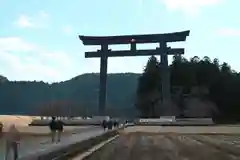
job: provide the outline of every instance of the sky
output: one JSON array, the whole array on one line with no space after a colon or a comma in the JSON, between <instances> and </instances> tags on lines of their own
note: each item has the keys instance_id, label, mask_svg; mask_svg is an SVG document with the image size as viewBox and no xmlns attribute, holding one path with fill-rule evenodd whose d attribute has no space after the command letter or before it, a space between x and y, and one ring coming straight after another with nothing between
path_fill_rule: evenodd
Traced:
<instances>
[{"instance_id":1,"label":"sky","mask_svg":"<svg viewBox=\"0 0 240 160\"><path fill-rule=\"evenodd\" d=\"M80 74L86 73L99 72L100 64L100 59L96 58L84 58L84 51L93 51L98 47L84 47L79 39L77 35L105 36L135 34L146 34L174 32L190 30L190 35L185 43L173 44L169 44L169 46L175 47L181 47L186 48L185 57L189 58L194 56L216 58L231 65L233 70L240 71L240 55L239 51L235 49L240 45L240 22L238 17L240 14L239 8L240 4L240 0L100 0L71 0L67 1L63 0L0 0L0 74L6 77L10 80L23 80L53 82L57 82L67 80ZM108 69L108 73L130 72L141 73L147 61L148 57L129 57L125 58L109 58ZM137 48L149 48L154 49L156 45L142 45ZM111 46L112 49L126 49L126 46Z\"/></svg>"}]
</instances>

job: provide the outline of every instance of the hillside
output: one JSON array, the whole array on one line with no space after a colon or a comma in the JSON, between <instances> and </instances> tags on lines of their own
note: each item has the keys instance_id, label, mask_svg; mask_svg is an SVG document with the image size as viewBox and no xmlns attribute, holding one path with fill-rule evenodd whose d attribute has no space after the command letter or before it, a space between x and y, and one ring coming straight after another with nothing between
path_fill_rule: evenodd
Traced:
<instances>
[{"instance_id":1,"label":"hillside","mask_svg":"<svg viewBox=\"0 0 240 160\"><path fill-rule=\"evenodd\" d=\"M8 81L9 80L5 77L0 75L0 83L3 83Z\"/></svg>"},{"instance_id":2,"label":"hillside","mask_svg":"<svg viewBox=\"0 0 240 160\"><path fill-rule=\"evenodd\" d=\"M18 81L1 81L0 88L0 114L37 114L38 109L49 105L50 102L67 101L73 103L77 106L80 107L84 106L93 112L95 112L97 108L98 98L98 94L99 74L84 74L63 82L50 84L42 82ZM108 74L107 93L107 106L112 108L116 108L127 109L132 108L137 84L137 79L140 74L126 73L121 73L117 74Z\"/></svg>"},{"instance_id":3,"label":"hillside","mask_svg":"<svg viewBox=\"0 0 240 160\"><path fill-rule=\"evenodd\" d=\"M99 86L99 74L95 74L84 74L63 82L50 84L42 82L14 81L8 81L6 77L1 76L0 91L0 114L8 114L47 115L57 114L60 115L81 115L85 114L89 115L96 114L97 110ZM239 98L240 90L240 73L235 71L226 63L219 64L219 60L215 59L211 60L208 56L201 59L195 56L189 60L183 57L180 59L175 57L171 65L169 66L171 78L172 94L176 88L182 88L183 95L189 94L191 89L196 86L201 86L204 88L208 88L208 94L199 97L200 101L204 100L209 100L217 106L218 112L216 116L229 121L240 121L239 115L240 113L240 102ZM133 104L137 101L136 92L139 80L143 80L148 83L146 83L141 86L147 87L152 86L153 82L160 86L161 76L156 76L141 78L149 74L143 73L139 79L140 74L128 73L121 73L117 74L108 74L107 93L107 114L114 116L115 115L134 116L137 112ZM157 75L161 75L161 69L158 70ZM161 87L156 87L152 89L161 90ZM176 96L175 100L180 102L182 98L178 99ZM147 98L143 96L142 100L147 100Z\"/></svg>"}]
</instances>

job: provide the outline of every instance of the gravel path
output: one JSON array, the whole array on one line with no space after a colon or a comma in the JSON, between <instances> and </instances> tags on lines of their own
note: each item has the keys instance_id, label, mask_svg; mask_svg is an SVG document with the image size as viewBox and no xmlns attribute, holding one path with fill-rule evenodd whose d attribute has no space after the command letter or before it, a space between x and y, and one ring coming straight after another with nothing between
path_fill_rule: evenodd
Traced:
<instances>
[{"instance_id":1,"label":"gravel path","mask_svg":"<svg viewBox=\"0 0 240 160\"><path fill-rule=\"evenodd\" d=\"M47 135L41 136L31 136L33 135L26 136L22 137L19 148L19 152L20 156L28 155L29 154L35 152L39 150L43 150L50 147L56 144L52 144L50 136L45 136ZM62 136L60 145L62 143L68 142L70 138L75 137L75 135L80 135L91 132L99 131L100 130L98 127L94 127L88 126L90 127L74 127L71 131L70 129L68 130ZM1 139L0 144L0 159L3 159L5 151L4 141L5 140Z\"/></svg>"}]
</instances>

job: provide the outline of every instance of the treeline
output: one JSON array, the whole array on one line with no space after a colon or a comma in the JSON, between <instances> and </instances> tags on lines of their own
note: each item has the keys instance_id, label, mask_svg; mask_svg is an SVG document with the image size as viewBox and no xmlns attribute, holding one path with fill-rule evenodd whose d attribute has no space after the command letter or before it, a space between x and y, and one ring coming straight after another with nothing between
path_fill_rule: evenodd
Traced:
<instances>
[{"instance_id":1,"label":"treeline","mask_svg":"<svg viewBox=\"0 0 240 160\"><path fill-rule=\"evenodd\" d=\"M217 118L224 121L240 121L240 97L239 99L240 91L240 74L237 72L232 70L230 66L226 62L220 64L218 59L214 59L212 60L208 57L204 57L201 59L196 56L188 60L185 57L175 56L172 63L169 68L170 68L171 80L171 86L178 86L182 87L185 93L189 93L190 89L195 86L203 86L209 88L209 94L205 97L213 101L217 106L220 113ZM138 98L138 102L137 106L140 111L145 112L151 112L147 108L140 104L149 103L154 103L154 96L156 100L159 97L158 94L161 94L161 65L153 55L149 60L146 66L142 75L140 76L138 86L137 92ZM151 100L146 101L142 102L143 96L146 97L146 93L151 95Z\"/></svg>"},{"instance_id":2,"label":"treeline","mask_svg":"<svg viewBox=\"0 0 240 160\"><path fill-rule=\"evenodd\" d=\"M50 84L42 82L31 82L25 81L17 82L9 81L4 77L0 77L0 114L32 114L37 115L41 113L48 114L44 110L50 106L62 108L56 113L61 114L70 114L70 110L74 111L74 114L97 114L99 87L99 74L91 73L93 74L84 74L73 78L67 81ZM209 88L208 98L215 102L219 110L221 118L219 118L224 120L227 119L240 120L239 116L240 112L240 98L238 97L240 94L240 76L238 72L233 71L227 63L220 64L217 58L212 60L207 57L201 59L198 57L194 57L188 60L183 57L174 57L173 63L169 66L171 78L171 86L178 86L183 87L185 93L188 93L192 86L205 86ZM154 57L150 57L143 74L126 73L112 74L108 74L107 93L107 113L117 116L134 116L138 114L135 106L139 93L152 91L149 97L144 96L141 100L147 99L156 100L151 103L156 103L159 97L161 86L161 67L158 62Z\"/></svg>"},{"instance_id":3,"label":"treeline","mask_svg":"<svg viewBox=\"0 0 240 160\"><path fill-rule=\"evenodd\" d=\"M64 114L69 115L70 113L75 115L88 114L97 114L98 112L97 106L98 102L99 86L99 74L95 73L90 74L84 74L73 78L67 81L56 83L50 84L42 82L18 81L6 81L3 76L4 81L1 83L0 81L0 114L27 114L36 115L46 113L47 107L49 110L53 110L53 108L59 107L58 111L54 113L63 115ZM134 115L135 109L133 106L133 104L137 82L139 74L129 73L121 73L117 74L108 74L107 93L107 113L115 115L127 115L129 116Z\"/></svg>"}]
</instances>

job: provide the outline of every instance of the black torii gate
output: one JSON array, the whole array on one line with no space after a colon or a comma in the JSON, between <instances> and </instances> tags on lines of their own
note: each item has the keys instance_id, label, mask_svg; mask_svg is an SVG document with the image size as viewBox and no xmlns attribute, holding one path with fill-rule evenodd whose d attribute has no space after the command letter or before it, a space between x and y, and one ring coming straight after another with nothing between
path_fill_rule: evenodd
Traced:
<instances>
[{"instance_id":1,"label":"black torii gate","mask_svg":"<svg viewBox=\"0 0 240 160\"><path fill-rule=\"evenodd\" d=\"M123 57L136 56L140 56L161 55L162 80L162 95L163 103L164 107L169 108L165 115L171 115L170 106L171 99L170 86L170 75L168 69L168 55L179 55L184 54L184 48L175 48L167 47L167 42L175 42L186 41L186 37L189 36L190 32L188 29L187 31L159 34L134 35L109 36L86 36L80 35L79 37L82 41L84 45L101 45L101 50L85 52L85 58L93 58L100 57L100 84L99 89L100 87L99 100L99 115L105 115L106 97L107 70L108 57ZM155 49L146 49L138 50L136 46L137 42L138 44L145 43L159 43L159 47ZM107 47L110 45L115 45L126 44L130 44L130 50L121 50L113 51Z\"/></svg>"}]
</instances>

